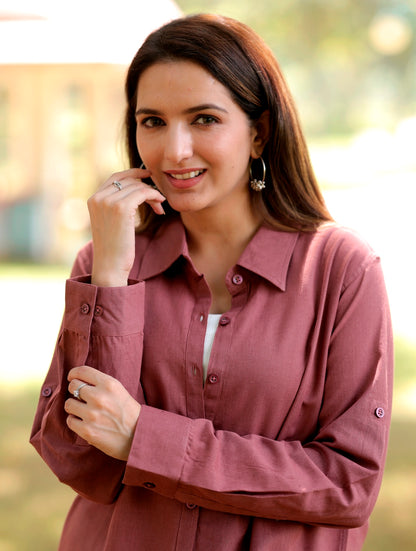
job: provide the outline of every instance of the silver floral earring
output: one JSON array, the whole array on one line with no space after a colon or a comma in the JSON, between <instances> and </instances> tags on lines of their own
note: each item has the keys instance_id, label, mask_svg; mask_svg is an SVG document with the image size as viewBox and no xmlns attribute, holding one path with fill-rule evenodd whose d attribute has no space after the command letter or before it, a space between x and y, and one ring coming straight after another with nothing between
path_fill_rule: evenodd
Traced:
<instances>
[{"instance_id":1,"label":"silver floral earring","mask_svg":"<svg viewBox=\"0 0 416 551\"><path fill-rule=\"evenodd\" d=\"M262 164L263 174L261 179L260 180L255 178L253 178L252 171L252 164L254 159L250 165L250 185L253 190L259 192L263 190L266 186L265 180L266 174L266 166L264 161L262 157L260 155L259 160L260 160Z\"/></svg>"}]
</instances>

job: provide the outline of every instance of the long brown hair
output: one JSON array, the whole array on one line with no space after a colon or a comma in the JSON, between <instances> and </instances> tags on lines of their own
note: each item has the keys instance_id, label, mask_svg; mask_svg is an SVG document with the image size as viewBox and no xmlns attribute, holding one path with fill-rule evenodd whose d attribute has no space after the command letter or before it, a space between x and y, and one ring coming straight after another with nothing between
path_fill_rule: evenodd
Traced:
<instances>
[{"instance_id":1,"label":"long brown hair","mask_svg":"<svg viewBox=\"0 0 416 551\"><path fill-rule=\"evenodd\" d=\"M289 231L313 231L323 222L332 220L318 186L311 164L306 144L292 97L275 57L267 45L252 29L240 22L223 16L203 14L190 16L172 21L149 35L135 56L129 68L126 79L125 90L128 105L125 118L126 143L131 167L139 167L142 162L136 146L136 93L140 77L144 70L158 62L164 61L187 60L198 64L210 73L229 90L234 100L254 124L266 109L270 114L270 136L262 155L267 168L266 187L262 192L251 192L254 208L258 210L265 222L278 229ZM139 207L140 220L139 231L161 223L165 217L158 217L146 203ZM167 214L174 215L174 211L168 207Z\"/></svg>"}]
</instances>

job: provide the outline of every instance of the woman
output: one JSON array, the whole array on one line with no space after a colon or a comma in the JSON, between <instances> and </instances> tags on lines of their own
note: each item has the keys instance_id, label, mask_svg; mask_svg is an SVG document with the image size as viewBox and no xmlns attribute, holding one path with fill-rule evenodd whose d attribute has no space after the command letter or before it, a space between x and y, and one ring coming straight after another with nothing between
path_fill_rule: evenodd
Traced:
<instances>
[{"instance_id":1,"label":"woman","mask_svg":"<svg viewBox=\"0 0 416 551\"><path fill-rule=\"evenodd\" d=\"M379 261L371 249L351 232L336 226L331 220L315 180L290 94L271 52L253 31L231 19L203 14L174 21L150 35L134 58L127 76L126 136L131 168L112 175L89 201L93 241L79 253L66 289L66 310L52 365L43 386L31 441L56 475L78 493L65 525L59 549L168 551L360 550L380 485L386 451L391 405L392 342L388 306Z\"/></svg>"}]
</instances>

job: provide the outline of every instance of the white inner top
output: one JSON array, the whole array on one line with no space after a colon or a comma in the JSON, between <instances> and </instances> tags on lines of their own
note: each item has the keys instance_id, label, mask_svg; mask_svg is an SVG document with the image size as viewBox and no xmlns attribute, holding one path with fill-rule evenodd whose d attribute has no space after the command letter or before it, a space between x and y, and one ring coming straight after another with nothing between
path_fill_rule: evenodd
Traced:
<instances>
[{"instance_id":1,"label":"white inner top","mask_svg":"<svg viewBox=\"0 0 416 551\"><path fill-rule=\"evenodd\" d=\"M219 321L222 315L223 314L209 314L208 317L207 326L204 343L203 360L204 381L205 381L207 374L209 360L211 352L216 331L218 327Z\"/></svg>"}]
</instances>

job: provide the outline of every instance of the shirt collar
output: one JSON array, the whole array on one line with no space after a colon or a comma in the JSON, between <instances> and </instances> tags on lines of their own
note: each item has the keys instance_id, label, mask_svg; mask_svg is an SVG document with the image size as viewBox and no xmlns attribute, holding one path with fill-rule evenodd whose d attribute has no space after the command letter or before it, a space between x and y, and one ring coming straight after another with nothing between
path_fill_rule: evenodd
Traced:
<instances>
[{"instance_id":1,"label":"shirt collar","mask_svg":"<svg viewBox=\"0 0 416 551\"><path fill-rule=\"evenodd\" d=\"M286 281L289 264L299 235L299 232L284 232L275 230L265 226L261 226L244 251L237 264L241 267L250 271L266 279L274 285L284 291L286 287ZM178 217L170 221L166 221L158 230L150 242L144 254L138 276L140 280L145 280L164 272L181 256L190 260L186 239L185 228Z\"/></svg>"},{"instance_id":2,"label":"shirt collar","mask_svg":"<svg viewBox=\"0 0 416 551\"><path fill-rule=\"evenodd\" d=\"M179 257L183 256L189 258L185 229L179 217L172 220L167 221L161 225L154 236L151 240L144 254L138 275L138 280L145 280L160 274L167 270Z\"/></svg>"},{"instance_id":3,"label":"shirt collar","mask_svg":"<svg viewBox=\"0 0 416 551\"><path fill-rule=\"evenodd\" d=\"M299 236L299 232L285 232L276 230L266 226L261 226L247 246L239 260L238 265L253 272L266 279L283 291L286 289L287 273L294 249Z\"/></svg>"}]
</instances>

